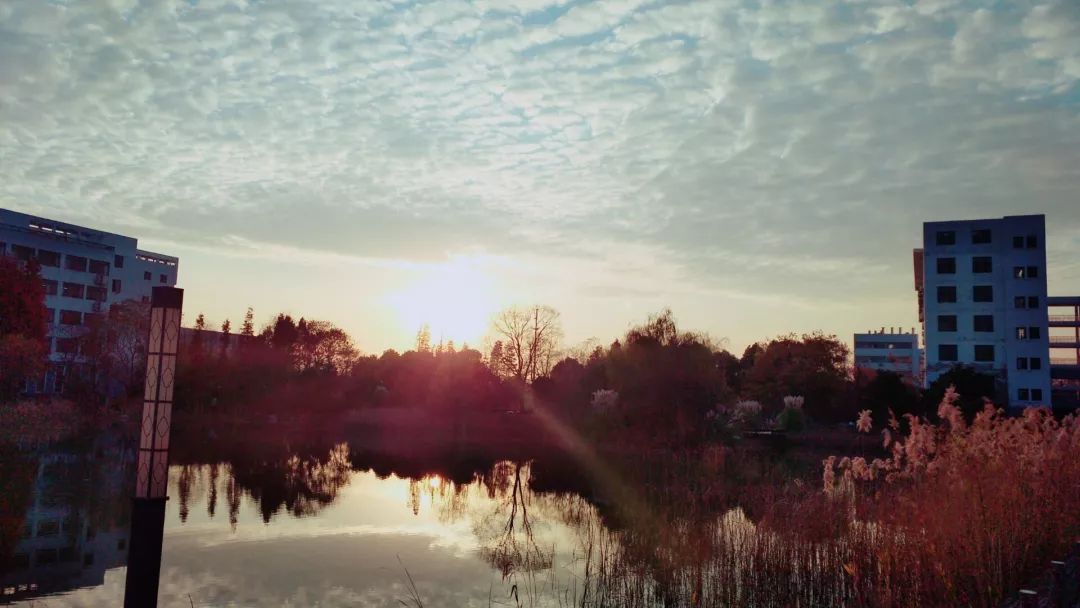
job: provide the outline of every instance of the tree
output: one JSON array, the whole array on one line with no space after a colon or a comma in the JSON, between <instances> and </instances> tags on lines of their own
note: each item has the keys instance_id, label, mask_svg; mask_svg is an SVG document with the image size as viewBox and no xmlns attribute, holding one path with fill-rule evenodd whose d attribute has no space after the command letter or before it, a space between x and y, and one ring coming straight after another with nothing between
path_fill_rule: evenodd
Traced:
<instances>
[{"instance_id":1,"label":"tree","mask_svg":"<svg viewBox=\"0 0 1080 608\"><path fill-rule=\"evenodd\" d=\"M36 260L20 262L12 258L0 256L0 401L14 400L27 379L38 377L43 372L47 355L45 294Z\"/></svg>"},{"instance_id":2,"label":"tree","mask_svg":"<svg viewBox=\"0 0 1080 608\"><path fill-rule=\"evenodd\" d=\"M246 338L250 338L254 337L254 326L253 309L252 307L248 307L244 317L240 335Z\"/></svg>"},{"instance_id":3,"label":"tree","mask_svg":"<svg viewBox=\"0 0 1080 608\"><path fill-rule=\"evenodd\" d=\"M554 363L554 359L558 351L562 336L560 316L556 310L548 306L533 306L527 309L511 308L502 311L496 315L493 321L493 330L503 341L504 356L508 364L507 373L520 380L530 382L541 376L546 375Z\"/></svg>"},{"instance_id":4,"label":"tree","mask_svg":"<svg viewBox=\"0 0 1080 608\"><path fill-rule=\"evenodd\" d=\"M299 332L296 324L290 315L279 313L271 327L263 332L270 346L279 350L289 351L296 342L299 336Z\"/></svg>"},{"instance_id":5,"label":"tree","mask_svg":"<svg viewBox=\"0 0 1080 608\"><path fill-rule=\"evenodd\" d=\"M432 349L431 344L431 337L429 325L425 323L419 329L416 336L416 346L415 350L418 352L431 352Z\"/></svg>"},{"instance_id":6,"label":"tree","mask_svg":"<svg viewBox=\"0 0 1080 608\"><path fill-rule=\"evenodd\" d=\"M943 401L947 390L951 385L960 396L956 404L968 420L973 419L976 414L983 409L985 399L1001 404L1008 402L1003 387L996 376L980 372L971 366L956 365L940 376L928 387L923 397L923 407L925 412L932 417L936 417L937 406Z\"/></svg>"},{"instance_id":7,"label":"tree","mask_svg":"<svg viewBox=\"0 0 1080 608\"><path fill-rule=\"evenodd\" d=\"M226 319L221 326L220 349L221 357L223 358L227 356L227 352L230 344L231 336L231 324L230 320Z\"/></svg>"},{"instance_id":8,"label":"tree","mask_svg":"<svg viewBox=\"0 0 1080 608\"><path fill-rule=\"evenodd\" d=\"M770 415L778 413L784 397L790 395L801 395L805 397L805 410L810 417L821 421L838 422L852 419L857 406L843 399L848 382L847 360L849 351L846 345L834 336L819 333L800 336L790 335L769 341L762 350L753 356L753 364L744 380L743 395L761 402Z\"/></svg>"},{"instance_id":9,"label":"tree","mask_svg":"<svg viewBox=\"0 0 1080 608\"><path fill-rule=\"evenodd\" d=\"M861 398L860 409L869 409L872 413L874 426L878 428L885 428L889 421L890 411L902 423L906 414L921 416L925 415L926 411L921 405L919 391L898 374L888 371L876 371L861 391Z\"/></svg>"},{"instance_id":10,"label":"tree","mask_svg":"<svg viewBox=\"0 0 1080 608\"><path fill-rule=\"evenodd\" d=\"M498 377L502 378L504 374L503 362L504 354L503 344L501 340L496 340L493 345L488 358L488 366L492 373Z\"/></svg>"}]
</instances>

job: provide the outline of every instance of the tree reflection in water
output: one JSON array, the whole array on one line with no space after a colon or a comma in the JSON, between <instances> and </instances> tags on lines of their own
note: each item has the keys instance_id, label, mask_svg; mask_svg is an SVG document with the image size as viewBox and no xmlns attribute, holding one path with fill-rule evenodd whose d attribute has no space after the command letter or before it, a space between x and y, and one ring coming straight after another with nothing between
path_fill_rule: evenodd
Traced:
<instances>
[{"instance_id":1,"label":"tree reflection in water","mask_svg":"<svg viewBox=\"0 0 1080 608\"><path fill-rule=\"evenodd\" d=\"M495 465L487 475L482 476L480 480L487 491L489 501L484 513L480 513L473 523L473 529L481 546L480 553L495 568L500 571L504 579L517 572L533 572L550 568L552 564L553 549L545 550L537 543L530 514L531 494L528 490L529 466L518 463L502 462Z\"/></svg>"}]
</instances>

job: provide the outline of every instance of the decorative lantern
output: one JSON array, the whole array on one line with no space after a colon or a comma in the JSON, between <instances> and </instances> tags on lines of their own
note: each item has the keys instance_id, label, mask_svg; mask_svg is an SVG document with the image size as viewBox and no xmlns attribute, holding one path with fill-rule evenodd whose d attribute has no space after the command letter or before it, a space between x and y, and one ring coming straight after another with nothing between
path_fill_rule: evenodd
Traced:
<instances>
[{"instance_id":1,"label":"decorative lantern","mask_svg":"<svg viewBox=\"0 0 1080 608\"><path fill-rule=\"evenodd\" d=\"M135 498L164 498L167 494L168 470L168 454L170 435L172 406L183 297L183 290L169 287L154 287L152 296L150 325L147 352L147 364L139 446L137 482L135 492Z\"/></svg>"}]
</instances>

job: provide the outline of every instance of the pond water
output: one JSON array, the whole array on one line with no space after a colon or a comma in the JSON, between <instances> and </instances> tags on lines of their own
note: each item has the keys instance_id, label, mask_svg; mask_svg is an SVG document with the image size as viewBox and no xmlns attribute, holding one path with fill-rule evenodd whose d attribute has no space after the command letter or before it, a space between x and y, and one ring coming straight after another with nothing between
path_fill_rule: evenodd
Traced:
<instances>
[{"instance_id":1,"label":"pond water","mask_svg":"<svg viewBox=\"0 0 1080 608\"><path fill-rule=\"evenodd\" d=\"M539 462L500 461L465 464L449 471L426 472L423 464L395 465L390 458L367 458L347 443L297 447L278 441L265 450L250 450L242 457L223 457L209 447L175 457L170 473L159 596L159 606L381 606L422 605L431 606L548 605L576 602L582 590L583 553L603 517L585 491L554 488ZM117 434L105 434L65 445L0 453L0 509L3 520L0 546L0 603L42 606L120 606L124 595L135 443Z\"/></svg>"}]
</instances>

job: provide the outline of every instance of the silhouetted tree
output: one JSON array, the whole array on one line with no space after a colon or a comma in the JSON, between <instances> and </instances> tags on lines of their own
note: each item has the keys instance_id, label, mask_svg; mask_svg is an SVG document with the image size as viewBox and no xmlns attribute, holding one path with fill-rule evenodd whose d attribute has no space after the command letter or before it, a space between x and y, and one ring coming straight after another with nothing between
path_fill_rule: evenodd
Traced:
<instances>
[{"instance_id":1,"label":"silhouetted tree","mask_svg":"<svg viewBox=\"0 0 1080 608\"><path fill-rule=\"evenodd\" d=\"M416 346L415 350L418 352L431 352L431 336L428 324L423 324L417 333L416 340Z\"/></svg>"},{"instance_id":2,"label":"silhouetted tree","mask_svg":"<svg viewBox=\"0 0 1080 608\"><path fill-rule=\"evenodd\" d=\"M254 337L254 325L253 308L249 306L244 317L240 334L246 338L250 338Z\"/></svg>"},{"instance_id":3,"label":"silhouetted tree","mask_svg":"<svg viewBox=\"0 0 1080 608\"><path fill-rule=\"evenodd\" d=\"M47 353L46 338L45 294L37 262L31 259L22 263L10 257L0 256L0 402L16 399L26 379L39 377L44 370Z\"/></svg>"},{"instance_id":4,"label":"silhouetted tree","mask_svg":"<svg viewBox=\"0 0 1080 608\"><path fill-rule=\"evenodd\" d=\"M935 419L938 406L941 402L948 387L954 386L960 398L957 404L968 420L973 419L976 414L983 409L985 400L991 400L1001 407L1008 402L997 376L980 372L971 366L956 365L936 379L927 389L923 398L923 411Z\"/></svg>"},{"instance_id":5,"label":"silhouetted tree","mask_svg":"<svg viewBox=\"0 0 1080 608\"><path fill-rule=\"evenodd\" d=\"M849 351L846 345L834 336L814 333L801 336L789 335L771 341L753 357L754 362L743 382L743 395L762 403L771 416L781 410L783 397L790 395L801 395L805 397L805 409L810 418L828 422L838 422L852 420L858 405L845 398L848 381L847 359Z\"/></svg>"},{"instance_id":6,"label":"silhouetted tree","mask_svg":"<svg viewBox=\"0 0 1080 608\"><path fill-rule=\"evenodd\" d=\"M547 373L553 364L562 338L562 332L559 314L555 309L547 306L533 306L527 309L511 308L497 313L493 321L493 330L503 341L504 356L508 365L506 372L521 381L529 382Z\"/></svg>"}]
</instances>

